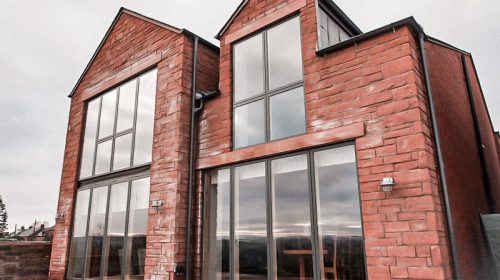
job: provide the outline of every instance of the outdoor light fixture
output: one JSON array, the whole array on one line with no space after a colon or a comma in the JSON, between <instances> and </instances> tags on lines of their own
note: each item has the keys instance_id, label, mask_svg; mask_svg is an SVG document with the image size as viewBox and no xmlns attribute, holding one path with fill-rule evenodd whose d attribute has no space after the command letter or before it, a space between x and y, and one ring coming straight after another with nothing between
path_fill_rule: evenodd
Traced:
<instances>
[{"instance_id":1,"label":"outdoor light fixture","mask_svg":"<svg viewBox=\"0 0 500 280\"><path fill-rule=\"evenodd\" d=\"M65 214L61 212L57 213L56 214L55 219L56 221L61 220L63 220L65 218Z\"/></svg>"},{"instance_id":2,"label":"outdoor light fixture","mask_svg":"<svg viewBox=\"0 0 500 280\"><path fill-rule=\"evenodd\" d=\"M395 186L394 179L391 177L384 177L380 184L382 193L383 192L389 192L393 190L394 184Z\"/></svg>"},{"instance_id":3,"label":"outdoor light fixture","mask_svg":"<svg viewBox=\"0 0 500 280\"><path fill-rule=\"evenodd\" d=\"M154 208L157 208L161 207L164 203L164 201L162 200L154 200L153 202L152 200L152 205L150 205Z\"/></svg>"}]
</instances>

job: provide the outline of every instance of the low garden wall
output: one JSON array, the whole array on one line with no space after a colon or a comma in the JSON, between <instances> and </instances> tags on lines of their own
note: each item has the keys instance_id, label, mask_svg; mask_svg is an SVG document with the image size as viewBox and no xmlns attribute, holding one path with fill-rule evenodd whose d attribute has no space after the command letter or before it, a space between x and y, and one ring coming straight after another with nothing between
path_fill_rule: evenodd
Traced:
<instances>
[{"instance_id":1,"label":"low garden wall","mask_svg":"<svg viewBox=\"0 0 500 280\"><path fill-rule=\"evenodd\" d=\"M5 280L14 280L23 279L36 280L47 279L48 277L49 262L51 250L51 242L43 241L31 241L27 242L15 241L0 241L0 279Z\"/></svg>"}]
</instances>

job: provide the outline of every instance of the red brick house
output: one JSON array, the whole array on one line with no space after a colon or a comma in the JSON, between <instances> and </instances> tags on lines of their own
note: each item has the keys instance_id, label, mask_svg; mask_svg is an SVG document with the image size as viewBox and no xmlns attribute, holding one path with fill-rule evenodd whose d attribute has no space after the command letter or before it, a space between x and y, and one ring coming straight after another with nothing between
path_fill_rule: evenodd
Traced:
<instances>
[{"instance_id":1,"label":"red brick house","mask_svg":"<svg viewBox=\"0 0 500 280\"><path fill-rule=\"evenodd\" d=\"M185 29L179 29L122 8L70 95L71 105L62 178L49 275L50 279L102 278L107 279L492 279L479 214L499 213L500 185L498 146L471 55L426 34L413 17L364 33L332 2L325 0L244 0L219 33L220 49Z\"/></svg>"}]
</instances>

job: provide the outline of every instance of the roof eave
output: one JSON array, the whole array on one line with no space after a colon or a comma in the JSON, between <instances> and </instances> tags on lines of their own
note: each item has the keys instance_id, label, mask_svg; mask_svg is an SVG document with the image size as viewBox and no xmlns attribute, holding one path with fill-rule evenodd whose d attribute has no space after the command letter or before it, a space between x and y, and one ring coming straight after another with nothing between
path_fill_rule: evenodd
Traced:
<instances>
[{"instance_id":1,"label":"roof eave","mask_svg":"<svg viewBox=\"0 0 500 280\"><path fill-rule=\"evenodd\" d=\"M423 29L413 17L409 17L390 24L368 32L353 37L347 40L320 50L316 51L316 55L324 55L329 53L335 51L357 44L357 43L373 37L387 32L392 31L403 26L407 26L411 29L418 34L425 34Z\"/></svg>"},{"instance_id":2,"label":"roof eave","mask_svg":"<svg viewBox=\"0 0 500 280\"><path fill-rule=\"evenodd\" d=\"M215 37L215 39L220 40L223 34L239 13L248 2L248 0L243 0L229 18Z\"/></svg>"}]
</instances>

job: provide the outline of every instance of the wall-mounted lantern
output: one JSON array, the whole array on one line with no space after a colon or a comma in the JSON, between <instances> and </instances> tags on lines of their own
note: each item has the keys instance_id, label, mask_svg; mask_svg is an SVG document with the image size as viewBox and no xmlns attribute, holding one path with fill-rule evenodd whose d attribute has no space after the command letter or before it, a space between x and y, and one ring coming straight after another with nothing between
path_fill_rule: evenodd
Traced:
<instances>
[{"instance_id":1,"label":"wall-mounted lantern","mask_svg":"<svg viewBox=\"0 0 500 280\"><path fill-rule=\"evenodd\" d=\"M151 202L153 203L152 204L151 207L156 208L161 208L159 207L163 206L164 202L163 200L155 200Z\"/></svg>"},{"instance_id":2,"label":"wall-mounted lantern","mask_svg":"<svg viewBox=\"0 0 500 280\"><path fill-rule=\"evenodd\" d=\"M391 177L384 177L380 184L382 193L383 192L389 192L393 190L394 184L395 186L394 179Z\"/></svg>"},{"instance_id":3,"label":"wall-mounted lantern","mask_svg":"<svg viewBox=\"0 0 500 280\"><path fill-rule=\"evenodd\" d=\"M56 213L55 219L57 223L58 220L63 220L65 218L65 214L63 212L58 212L60 213Z\"/></svg>"}]
</instances>

